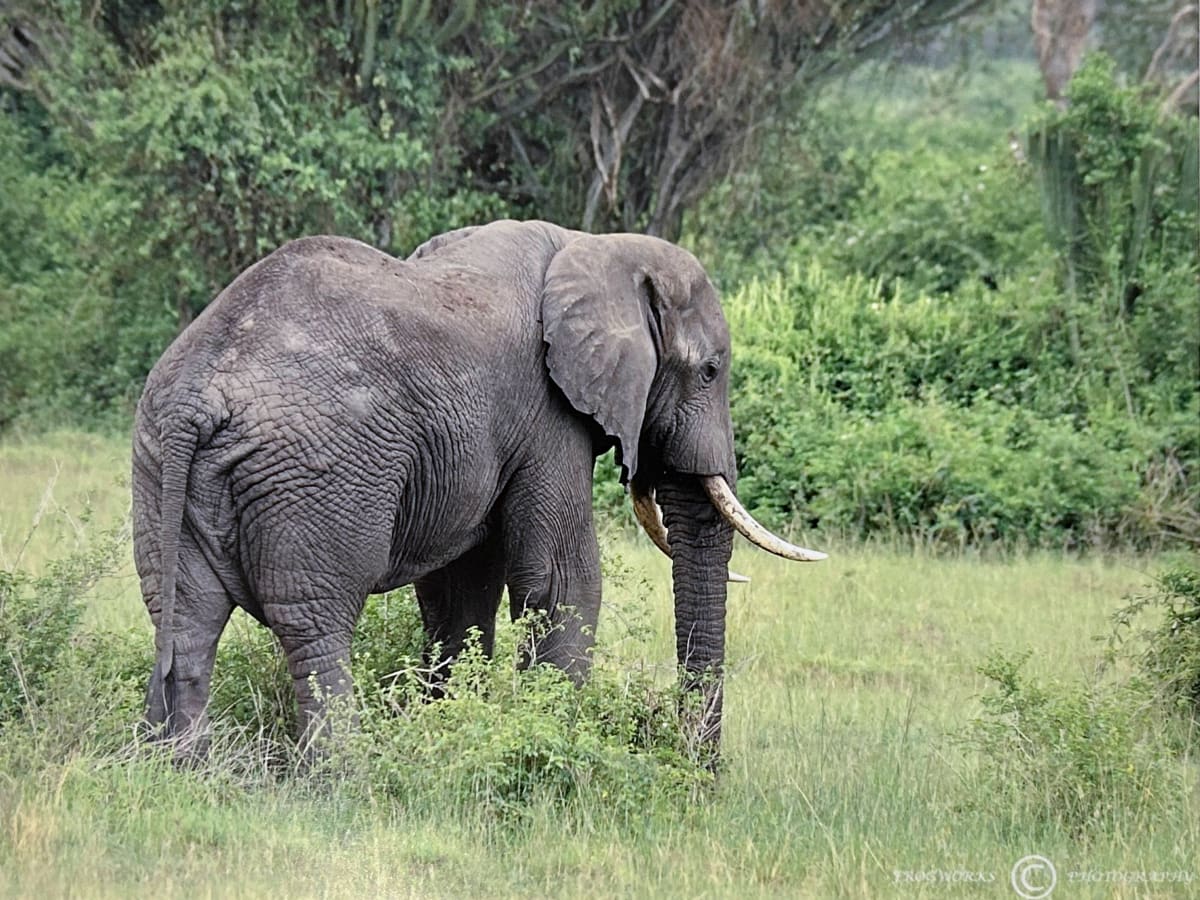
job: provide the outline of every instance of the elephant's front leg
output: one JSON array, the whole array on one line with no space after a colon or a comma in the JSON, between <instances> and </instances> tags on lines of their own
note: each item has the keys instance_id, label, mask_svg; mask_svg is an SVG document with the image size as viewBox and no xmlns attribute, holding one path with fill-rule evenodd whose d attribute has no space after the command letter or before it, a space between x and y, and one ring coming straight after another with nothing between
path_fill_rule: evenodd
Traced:
<instances>
[{"instance_id":1,"label":"elephant's front leg","mask_svg":"<svg viewBox=\"0 0 1200 900\"><path fill-rule=\"evenodd\" d=\"M417 579L415 587L427 640L425 660L430 672L430 693L436 697L442 694L454 660L463 651L470 629L478 628L482 652L490 658L493 651L496 616L504 586L503 546L498 533L441 569Z\"/></svg>"},{"instance_id":2,"label":"elephant's front leg","mask_svg":"<svg viewBox=\"0 0 1200 900\"><path fill-rule=\"evenodd\" d=\"M600 555L593 524L591 501L592 458L587 446L573 468L561 457L547 464L548 473L535 473L511 489L505 511L504 532L511 614L515 620L532 610L544 619L537 624L528 644L522 649L522 666L547 662L567 672L578 684L590 670L601 597ZM564 476L564 470L578 469L572 477Z\"/></svg>"}]
</instances>

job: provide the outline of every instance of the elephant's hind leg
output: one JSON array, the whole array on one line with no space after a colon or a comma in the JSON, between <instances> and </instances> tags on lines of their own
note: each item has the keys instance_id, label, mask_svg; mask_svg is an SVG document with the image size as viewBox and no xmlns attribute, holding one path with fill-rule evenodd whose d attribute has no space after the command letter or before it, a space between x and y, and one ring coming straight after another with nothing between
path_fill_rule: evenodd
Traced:
<instances>
[{"instance_id":1,"label":"elephant's hind leg","mask_svg":"<svg viewBox=\"0 0 1200 900\"><path fill-rule=\"evenodd\" d=\"M340 470L312 470L298 473L287 468L288 478L239 512L242 522L253 522L253 527L243 526L242 566L261 615L282 645L299 706L299 739L307 756L322 753L318 741L337 734L339 725L354 727L354 713L349 704L335 701L351 698L350 643L369 588L386 569L390 522L370 511L380 508L377 499L360 483L339 477Z\"/></svg>"},{"instance_id":2,"label":"elephant's hind leg","mask_svg":"<svg viewBox=\"0 0 1200 900\"><path fill-rule=\"evenodd\" d=\"M306 755L315 755L319 748L315 745L332 734L334 722L330 722L330 707L334 706L335 716L345 716L348 725L355 725L354 709L337 707L338 698L351 698L350 648L355 617L348 617L345 621L329 616L323 603L300 603L290 605L288 617L281 622L277 617L270 626L279 639L287 661L299 707L299 742ZM307 607L326 617L317 628L312 626L313 619L303 614ZM334 605L340 609L348 607L356 611L361 609L362 599L353 604L348 601ZM267 617L271 618L272 610L267 606Z\"/></svg>"},{"instance_id":3,"label":"elephant's hind leg","mask_svg":"<svg viewBox=\"0 0 1200 900\"><path fill-rule=\"evenodd\" d=\"M430 672L430 694L441 696L454 659L462 652L471 628L478 628L482 652L489 657L493 652L496 616L504 586L504 567L499 536L493 535L448 565L417 580L415 586L427 638L426 663Z\"/></svg>"},{"instance_id":4,"label":"elephant's hind leg","mask_svg":"<svg viewBox=\"0 0 1200 900\"><path fill-rule=\"evenodd\" d=\"M164 674L156 663L147 688L145 720L151 731L150 739L173 742L177 761L188 763L198 762L207 755L209 743L207 710L214 661L220 636L233 609L233 603L219 579L208 567L190 539L186 535L182 538L172 634L163 637L173 643L173 656L170 671ZM156 627L162 627L161 614L155 603L151 610Z\"/></svg>"}]
</instances>

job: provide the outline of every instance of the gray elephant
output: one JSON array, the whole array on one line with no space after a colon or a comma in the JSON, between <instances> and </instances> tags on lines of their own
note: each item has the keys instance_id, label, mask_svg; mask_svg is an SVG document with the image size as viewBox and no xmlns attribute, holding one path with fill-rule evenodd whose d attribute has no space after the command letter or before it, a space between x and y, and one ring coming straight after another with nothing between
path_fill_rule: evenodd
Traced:
<instances>
[{"instance_id":1,"label":"gray elephant","mask_svg":"<svg viewBox=\"0 0 1200 900\"><path fill-rule=\"evenodd\" d=\"M586 675L600 603L601 577L591 504L594 458L613 444L642 525L673 560L677 658L691 680L706 683L702 738L719 740L727 569L734 527L771 551L802 561L824 557L766 533L738 503L728 388L731 339L713 287L693 255L659 239L625 234L593 236L542 222L503 221L437 236L402 261L353 240L324 236L294 240L244 271L171 345L149 375L135 418L132 483L136 566L156 634L157 659L147 692L146 721L185 758L206 750L205 712L218 639L235 604L269 627L283 646L307 735L318 730L328 698L348 691L351 636L367 595L414 583L427 636L452 660L473 627L490 653L501 592L507 587L512 615L542 610L550 625L528 650L528 658L556 665L578 680Z\"/></svg>"}]
</instances>

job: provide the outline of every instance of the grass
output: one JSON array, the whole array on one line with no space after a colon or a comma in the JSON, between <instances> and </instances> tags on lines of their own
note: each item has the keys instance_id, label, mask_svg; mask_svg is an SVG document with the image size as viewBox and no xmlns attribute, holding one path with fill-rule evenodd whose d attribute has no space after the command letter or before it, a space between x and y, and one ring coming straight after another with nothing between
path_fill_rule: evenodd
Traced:
<instances>
[{"instance_id":1,"label":"grass","mask_svg":"<svg viewBox=\"0 0 1200 900\"><path fill-rule=\"evenodd\" d=\"M128 438L73 431L63 431L36 437L8 437L0 443L0 569L20 568L40 574L49 562L85 548L92 533L121 521L130 508ZM118 580L104 582L92 593L88 619L118 628L150 624L139 601L140 596L130 546Z\"/></svg>"},{"instance_id":2,"label":"grass","mask_svg":"<svg viewBox=\"0 0 1200 900\"><path fill-rule=\"evenodd\" d=\"M1188 872L1192 885L1155 884L1155 896L1188 896L1200 879L1200 797L1196 793L1151 822L1132 815L1106 831L1082 837L1038 819L1016 820L970 794L972 759L949 736L976 715L985 682L975 669L993 648L1032 650L1030 669L1042 678L1067 680L1093 677L1110 613L1157 568L1156 559L1029 554L1009 559L947 558L883 548L835 547L828 563L797 567L740 546L733 567L752 576L751 585L731 587L728 617L730 676L726 701L725 768L715 789L673 809L651 808L642 819L615 821L599 804L570 810L537 803L514 821L428 806L405 808L383 796L312 777L256 774L252 766L181 773L144 754L79 742L46 762L0 737L0 895L175 896L583 896L740 897L1011 896L1007 878L1016 859L1038 852L1057 864L1062 896L1145 896L1147 885L1134 882L1067 883L1069 872ZM65 434L0 446L0 559L36 570L126 508L126 442ZM624 632L623 623L645 616L649 636L614 648L615 654L670 670L674 645L667 563L642 540L607 539L631 573L607 594L600 639ZM150 633L130 564L89 597L89 622ZM981 872L989 883L897 882L896 872ZM78 699L103 711L111 697ZM43 504L46 484L55 476L53 499ZM39 506L46 510L26 542Z\"/></svg>"}]
</instances>

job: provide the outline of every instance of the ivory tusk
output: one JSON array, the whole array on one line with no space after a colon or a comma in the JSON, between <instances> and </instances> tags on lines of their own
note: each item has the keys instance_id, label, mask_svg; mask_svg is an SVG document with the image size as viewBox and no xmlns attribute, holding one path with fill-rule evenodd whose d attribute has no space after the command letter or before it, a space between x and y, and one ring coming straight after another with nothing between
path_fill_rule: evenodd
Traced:
<instances>
[{"instance_id":1,"label":"ivory tusk","mask_svg":"<svg viewBox=\"0 0 1200 900\"><path fill-rule=\"evenodd\" d=\"M630 492L632 503L636 518L647 535L659 550L670 558L671 552L667 538L667 531L653 493L644 493L631 486Z\"/></svg>"},{"instance_id":2,"label":"ivory tusk","mask_svg":"<svg viewBox=\"0 0 1200 900\"><path fill-rule=\"evenodd\" d=\"M719 476L705 476L701 480L707 493L715 508L747 539L764 550L790 560L804 562L820 561L828 558L825 553L796 546L772 533L754 519L738 500L724 478Z\"/></svg>"},{"instance_id":3,"label":"ivory tusk","mask_svg":"<svg viewBox=\"0 0 1200 900\"><path fill-rule=\"evenodd\" d=\"M670 559L672 555L667 538L667 530L653 493L643 493L631 485L630 492L635 515L646 534L660 551ZM727 583L749 583L751 578L727 569Z\"/></svg>"}]
</instances>

